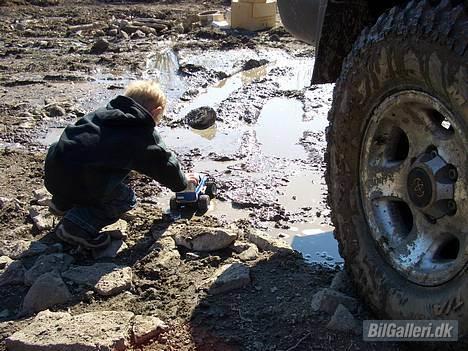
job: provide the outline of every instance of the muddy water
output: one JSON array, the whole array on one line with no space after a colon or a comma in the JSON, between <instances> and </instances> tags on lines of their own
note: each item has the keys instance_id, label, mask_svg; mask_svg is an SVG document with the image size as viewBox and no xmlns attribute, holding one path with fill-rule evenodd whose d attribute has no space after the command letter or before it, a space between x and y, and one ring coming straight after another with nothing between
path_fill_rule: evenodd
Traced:
<instances>
[{"instance_id":1,"label":"muddy water","mask_svg":"<svg viewBox=\"0 0 468 351\"><path fill-rule=\"evenodd\" d=\"M261 150L266 156L270 156L288 158L306 158L306 152L303 146L298 144L299 140L303 135L304 131L308 129L310 122L303 122L302 120L304 111L301 102L297 100L282 98L275 98L268 101L263 108L256 126L255 130L258 142L261 144Z\"/></svg>"},{"instance_id":2,"label":"muddy water","mask_svg":"<svg viewBox=\"0 0 468 351\"><path fill-rule=\"evenodd\" d=\"M204 106L209 106L214 108L222 102L230 97L232 93L249 84L255 79L259 79L266 76L268 67L264 66L237 73L228 78L222 80L213 86L208 88L198 97L188 105L181 110L179 114L179 118L182 118L193 109Z\"/></svg>"}]
</instances>

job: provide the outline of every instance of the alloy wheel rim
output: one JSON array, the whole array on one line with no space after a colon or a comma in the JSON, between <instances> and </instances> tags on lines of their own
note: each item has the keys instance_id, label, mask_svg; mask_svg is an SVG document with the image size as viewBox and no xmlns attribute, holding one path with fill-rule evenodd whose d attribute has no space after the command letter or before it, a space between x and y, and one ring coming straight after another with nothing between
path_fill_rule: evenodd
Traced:
<instances>
[{"instance_id":1,"label":"alloy wheel rim","mask_svg":"<svg viewBox=\"0 0 468 351\"><path fill-rule=\"evenodd\" d=\"M367 127L361 149L360 168L360 192L362 205L371 234L380 252L395 270L416 284L428 286L440 285L452 279L468 266L468 193L466 184L468 163L468 145L467 116L456 116L437 99L421 91L407 90L389 96L374 111Z\"/></svg>"}]
</instances>

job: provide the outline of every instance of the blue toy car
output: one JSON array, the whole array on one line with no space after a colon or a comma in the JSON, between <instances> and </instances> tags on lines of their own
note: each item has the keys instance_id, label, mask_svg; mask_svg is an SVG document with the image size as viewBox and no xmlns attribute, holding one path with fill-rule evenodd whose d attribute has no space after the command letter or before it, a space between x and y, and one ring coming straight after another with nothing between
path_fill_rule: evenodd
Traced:
<instances>
[{"instance_id":1,"label":"blue toy car","mask_svg":"<svg viewBox=\"0 0 468 351\"><path fill-rule=\"evenodd\" d=\"M213 178L205 175L199 175L199 183L195 189L194 186L190 186L185 190L181 192L177 192L170 200L170 210L175 211L182 207L186 206L190 207L195 208L202 212L206 212L208 209L212 198L216 197L217 193L217 188Z\"/></svg>"}]
</instances>

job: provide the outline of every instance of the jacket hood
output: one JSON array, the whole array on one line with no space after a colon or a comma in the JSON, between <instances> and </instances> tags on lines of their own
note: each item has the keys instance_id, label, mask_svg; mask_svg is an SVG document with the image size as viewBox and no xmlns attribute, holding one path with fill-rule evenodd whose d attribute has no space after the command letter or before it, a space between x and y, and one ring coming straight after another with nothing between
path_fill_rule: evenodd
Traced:
<instances>
[{"instance_id":1,"label":"jacket hood","mask_svg":"<svg viewBox=\"0 0 468 351\"><path fill-rule=\"evenodd\" d=\"M119 95L108 103L106 107L106 112L99 117L103 118L107 123L116 125L137 124L142 124L150 126L154 128L155 124L151 114L142 106L127 96Z\"/></svg>"}]
</instances>

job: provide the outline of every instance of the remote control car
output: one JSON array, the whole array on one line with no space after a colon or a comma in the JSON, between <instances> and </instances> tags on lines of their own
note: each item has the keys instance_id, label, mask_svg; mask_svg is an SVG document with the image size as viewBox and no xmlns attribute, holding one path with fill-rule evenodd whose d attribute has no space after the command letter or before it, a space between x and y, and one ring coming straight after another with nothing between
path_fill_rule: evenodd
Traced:
<instances>
[{"instance_id":1,"label":"remote control car","mask_svg":"<svg viewBox=\"0 0 468 351\"><path fill-rule=\"evenodd\" d=\"M200 175L198 184L195 188L193 184L189 184L188 188L182 192L178 192L171 198L170 203L170 210L173 211L177 210L181 207L191 207L203 212L207 211L209 207L211 199L216 197L217 193L217 188L213 178L205 175Z\"/></svg>"}]
</instances>

